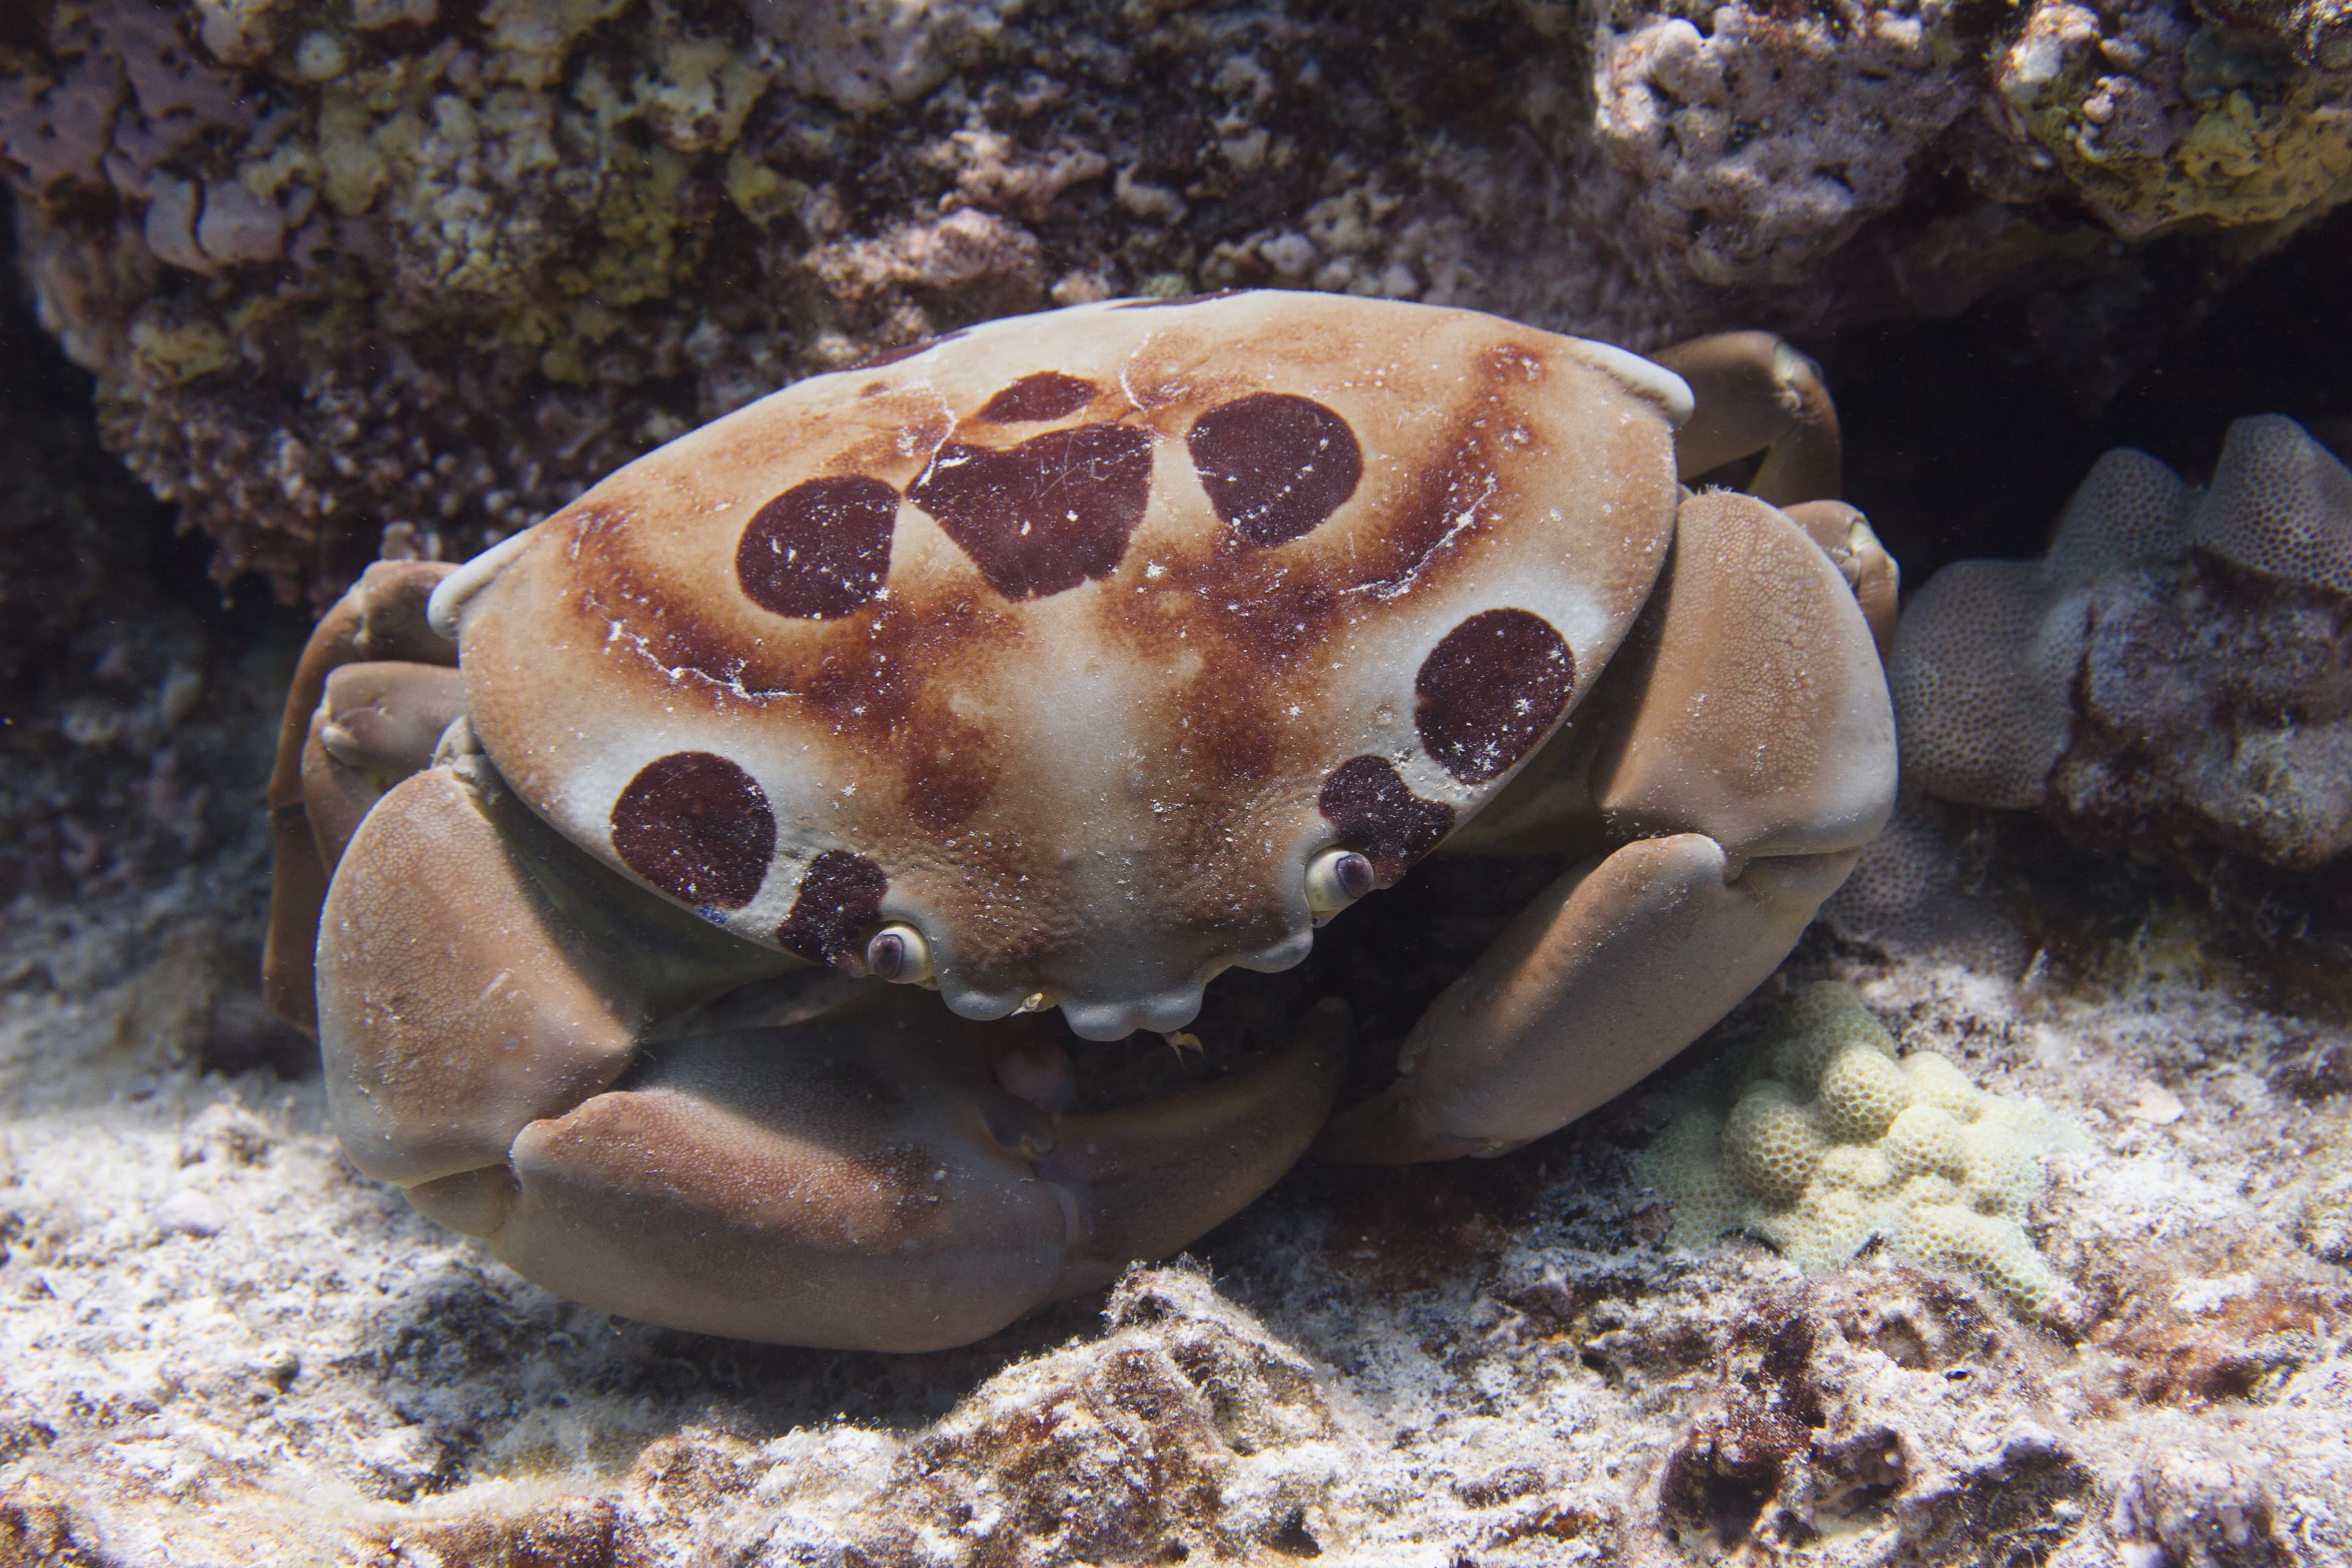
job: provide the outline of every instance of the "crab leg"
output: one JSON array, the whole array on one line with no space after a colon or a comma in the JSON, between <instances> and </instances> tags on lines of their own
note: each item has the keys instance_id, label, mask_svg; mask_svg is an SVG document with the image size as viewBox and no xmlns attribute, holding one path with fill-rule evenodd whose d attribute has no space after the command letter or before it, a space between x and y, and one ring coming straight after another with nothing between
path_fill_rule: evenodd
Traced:
<instances>
[{"instance_id":1,"label":"crab leg","mask_svg":"<svg viewBox=\"0 0 2352 1568\"><path fill-rule=\"evenodd\" d=\"M270 921L264 959L264 996L277 1016L307 1030L316 1027L312 963L320 911L335 858L320 845L305 795L312 775L329 773L324 760L313 764L309 758L322 704L341 669L362 662L387 661L454 671L456 647L427 626L425 606L433 590L455 567L443 563L377 563L324 616L305 647L289 692L274 767L267 790L274 842ZM335 818L337 851L373 796L352 794L346 780L335 779L327 815ZM375 793L396 780L381 768ZM438 711L446 703L429 700L427 705Z\"/></svg>"},{"instance_id":2,"label":"crab leg","mask_svg":"<svg viewBox=\"0 0 2352 1568\"><path fill-rule=\"evenodd\" d=\"M1859 510L1843 501L1822 500L1787 505L1782 510L1832 561L1846 582L1871 630L1882 666L1891 654L1897 616L1900 580L1899 566L1880 542Z\"/></svg>"},{"instance_id":3,"label":"crab leg","mask_svg":"<svg viewBox=\"0 0 2352 1568\"><path fill-rule=\"evenodd\" d=\"M1620 848L1568 871L1418 1021L1402 1047L1399 1079L1382 1095L1336 1118L1317 1150L1331 1160L1383 1163L1502 1152L1559 1127L1629 1088L1712 1024L1775 968L1891 810L1895 781L1894 724L1870 630L1837 566L1784 516L1749 497L1718 491L1685 503L1667 576L1608 679L1610 741L1594 762L1592 791Z\"/></svg>"},{"instance_id":4,"label":"crab leg","mask_svg":"<svg viewBox=\"0 0 2352 1568\"><path fill-rule=\"evenodd\" d=\"M805 1023L693 1032L698 1004L801 967L795 960L738 941L623 882L541 824L479 755L457 755L395 785L363 820L327 899L320 950L320 1025L332 1121L355 1165L403 1186L427 1215L478 1236L528 1278L589 1305L676 1327L814 1346L912 1350L959 1344L993 1331L1042 1301L1103 1284L1129 1261L1170 1251L1246 1205L1296 1160L1330 1104L1346 1050L1345 1010L1319 1008L1294 1045L1254 1070L1195 1092L1105 1115L1056 1117L1005 1089L993 1069L1021 1026L958 1020L927 992L875 984Z\"/></svg>"},{"instance_id":5,"label":"crab leg","mask_svg":"<svg viewBox=\"0 0 2352 1568\"><path fill-rule=\"evenodd\" d=\"M312 717L300 758L305 814L323 870L331 879L360 822L391 785L429 765L441 736L464 710L463 679L453 666L379 659L341 666L329 673L320 703Z\"/></svg>"},{"instance_id":6,"label":"crab leg","mask_svg":"<svg viewBox=\"0 0 2352 1568\"><path fill-rule=\"evenodd\" d=\"M1763 460L1746 489L1772 505L1784 506L1838 495L1841 485L1841 447L1837 416L1816 363L1777 336L1758 331L1709 335L1665 349L1650 357L1682 377L1694 393L1695 413L1675 436L1679 477L1689 483L1734 460L1761 453Z\"/></svg>"}]
</instances>

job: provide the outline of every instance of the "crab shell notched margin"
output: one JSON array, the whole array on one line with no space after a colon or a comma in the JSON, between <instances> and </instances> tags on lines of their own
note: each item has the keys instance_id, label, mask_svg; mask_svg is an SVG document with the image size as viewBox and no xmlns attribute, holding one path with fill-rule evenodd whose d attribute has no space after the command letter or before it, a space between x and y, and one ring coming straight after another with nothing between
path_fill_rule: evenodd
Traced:
<instances>
[{"instance_id":1,"label":"crab shell notched margin","mask_svg":"<svg viewBox=\"0 0 2352 1568\"><path fill-rule=\"evenodd\" d=\"M1086 1038L1181 1027L1223 967L1287 968L1312 945L1307 866L1331 845L1364 852L1385 886L1486 804L1585 697L1640 610L1663 563L1678 500L1672 434L1691 405L1680 379L1629 353L1461 310L1259 291L1180 302L1116 301L989 324L786 388L649 454L446 580L433 601L436 622L458 639L470 721L499 771L539 815L605 863L745 939L854 971L877 924L902 921L923 933L944 1001L966 1017L1002 1017L1043 994Z\"/></svg>"}]
</instances>

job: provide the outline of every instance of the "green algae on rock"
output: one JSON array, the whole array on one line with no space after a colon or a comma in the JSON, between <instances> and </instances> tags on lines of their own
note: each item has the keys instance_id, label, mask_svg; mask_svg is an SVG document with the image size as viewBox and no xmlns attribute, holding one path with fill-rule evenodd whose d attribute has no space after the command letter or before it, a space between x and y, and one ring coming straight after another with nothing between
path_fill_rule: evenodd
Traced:
<instances>
[{"instance_id":1,"label":"green algae on rock","mask_svg":"<svg viewBox=\"0 0 2352 1568\"><path fill-rule=\"evenodd\" d=\"M1659 1135L1642 1157L1638 1172L1674 1204L1670 1245L1696 1247L1734 1228L1754 1231L1810 1273L1835 1270L1877 1237L1897 1255L1975 1274L2021 1310L2036 1310L2056 1298L2061 1282L2035 1250L2022 1226L2042 1180L2039 1153L2084 1146L2081 1133L2045 1111L1990 1096L1941 1055L1922 1051L1899 1056L1895 1040L1846 986L1824 981L1801 990L1785 1005L1766 1036L1732 1062Z\"/></svg>"},{"instance_id":2,"label":"green algae on rock","mask_svg":"<svg viewBox=\"0 0 2352 1568\"><path fill-rule=\"evenodd\" d=\"M2116 0L2094 6L2061 0L2043 0L1992 61L1997 92L2018 124L2050 154L2071 185L2117 233L2135 237L2197 220L2222 228L2296 225L2341 202L2352 185L2352 44L2340 8L2320 2L2182 7Z\"/></svg>"}]
</instances>

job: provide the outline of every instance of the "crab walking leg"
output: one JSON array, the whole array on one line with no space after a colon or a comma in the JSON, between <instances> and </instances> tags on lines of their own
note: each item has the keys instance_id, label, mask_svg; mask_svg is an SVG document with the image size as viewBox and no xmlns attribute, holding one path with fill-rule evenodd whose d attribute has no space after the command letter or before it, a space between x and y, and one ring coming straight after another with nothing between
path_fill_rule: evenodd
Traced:
<instances>
[{"instance_id":1,"label":"crab walking leg","mask_svg":"<svg viewBox=\"0 0 2352 1568\"><path fill-rule=\"evenodd\" d=\"M264 955L264 997L279 1018L314 1031L317 1020L312 966L319 916L332 868L320 848L306 804L305 754L328 685L339 668L378 659L454 668L457 648L426 624L426 605L433 590L455 567L443 563L377 563L324 616L306 645L289 691L273 771L266 791L274 838L270 921Z\"/></svg>"},{"instance_id":2,"label":"crab walking leg","mask_svg":"<svg viewBox=\"0 0 2352 1568\"><path fill-rule=\"evenodd\" d=\"M1686 483L1739 458L1762 454L1763 461L1748 487L1756 496L1779 506L1837 496L1841 487L1841 444L1837 416L1816 363L1780 338L1765 331L1713 334L1670 347L1650 357L1683 378L1692 391L1695 412L1675 436L1678 474Z\"/></svg>"},{"instance_id":3,"label":"crab walking leg","mask_svg":"<svg viewBox=\"0 0 2352 1568\"><path fill-rule=\"evenodd\" d=\"M342 666L331 671L324 684L324 696L311 720L300 758L305 810L322 870L331 879L348 843L369 810L392 785L428 766L444 732L464 711L463 680L455 667L383 659Z\"/></svg>"},{"instance_id":4,"label":"crab walking leg","mask_svg":"<svg viewBox=\"0 0 2352 1568\"><path fill-rule=\"evenodd\" d=\"M1871 630L1882 668L1891 654L1897 616L1900 584L1899 565L1880 542L1859 510L1837 500L1814 500L1786 506L1782 511L1826 553L1847 583Z\"/></svg>"},{"instance_id":5,"label":"crab walking leg","mask_svg":"<svg viewBox=\"0 0 2352 1568\"><path fill-rule=\"evenodd\" d=\"M1318 1009L1296 1045L1253 1070L1198 1091L1104 1115L1054 1118L1001 1087L992 1070L1012 1026L959 1020L927 992L892 986L793 1026L685 1034L698 1003L804 966L719 932L623 881L555 835L509 792L483 757L462 753L396 784L362 823L327 899L320 950L321 1039L332 1121L354 1165L403 1187L426 1215L481 1237L528 1278L588 1304L671 1326L804 1345L912 1350L960 1343L989 1332L1042 1301L1103 1283L1126 1263L1177 1247L1250 1202L1296 1160L1329 1108L1346 1055L1345 1009Z\"/></svg>"},{"instance_id":6,"label":"crab walking leg","mask_svg":"<svg viewBox=\"0 0 2352 1568\"><path fill-rule=\"evenodd\" d=\"M1391 1089L1336 1119L1316 1151L1335 1161L1392 1163L1500 1152L1555 1129L1614 1097L1678 1051L1772 972L1891 810L1895 781L1893 719L1870 630L1836 564L1789 520L1750 497L1717 492L1685 503L1667 575L1621 658L1606 718L1615 734L1594 762L1592 794L1622 847L1573 868L1518 917L1409 1033Z\"/></svg>"}]
</instances>

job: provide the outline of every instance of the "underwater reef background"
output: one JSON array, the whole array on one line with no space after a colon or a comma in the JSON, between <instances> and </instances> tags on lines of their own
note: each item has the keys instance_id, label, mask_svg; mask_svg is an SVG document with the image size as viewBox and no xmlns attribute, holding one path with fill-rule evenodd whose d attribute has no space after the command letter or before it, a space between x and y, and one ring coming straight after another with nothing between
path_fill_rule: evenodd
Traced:
<instances>
[{"instance_id":1,"label":"underwater reef background","mask_svg":"<svg viewBox=\"0 0 2352 1568\"><path fill-rule=\"evenodd\" d=\"M1278 285L1460 303L1643 349L1723 326L1779 329L1821 358L1845 419L1848 487L1918 589L1955 560L2036 557L2101 453L2131 446L2204 485L2235 418L2285 414L2342 458L2352 437L2352 18L2326 4L1670 4L1475 0L1407 7L1059 0L37 0L0 13L0 176L9 251L0 336L0 1563L1024 1563L1208 1561L2011 1563L2259 1568L2352 1558L2352 887L2343 853L2268 855L2200 782L2092 795L2077 772L2021 811L1918 795L1779 977L1664 1075L1676 1081L1765 1037L1780 996L1825 978L1847 983L1899 1044L2079 1125L2023 1225L2061 1288L2032 1311L1978 1279L1885 1251L1810 1276L1751 1238L1670 1250L1671 1212L1635 1171L1675 1102L1638 1093L1507 1159L1381 1172L1304 1168L1193 1252L967 1350L904 1359L751 1347L605 1319L522 1283L339 1162L309 1043L271 1021L255 992L268 846L258 798L287 672L312 612L378 554L459 557L537 519L625 459L793 379L991 316L1116 295ZM2200 691L2296 693L2261 710L2167 707L2183 734L2312 733L2352 677L2352 596L2184 557L2129 590ZM1243 1038L1302 988L1349 995L1377 1052L1550 869L1439 860L1330 929L1300 972L1222 980L1204 1026ZM2077 760L2131 755L2110 723Z\"/></svg>"},{"instance_id":2,"label":"underwater reef background","mask_svg":"<svg viewBox=\"0 0 2352 1568\"><path fill-rule=\"evenodd\" d=\"M39 0L0 23L0 166L16 194L21 261L47 329L94 375L107 444L217 546L216 574L261 573L282 597L327 601L381 550L459 557L547 512L629 457L794 378L982 318L1105 297L1280 284L1465 305L1641 349L1730 325L1805 333L1957 313L1997 290L2023 302L2022 329L1998 339L2084 407L2101 406L2209 308L2222 285L2352 194L2352 25L2326 5L1973 3L1586 6L1481 0L1407 8L990 0L715 5L664 0Z\"/></svg>"}]
</instances>

